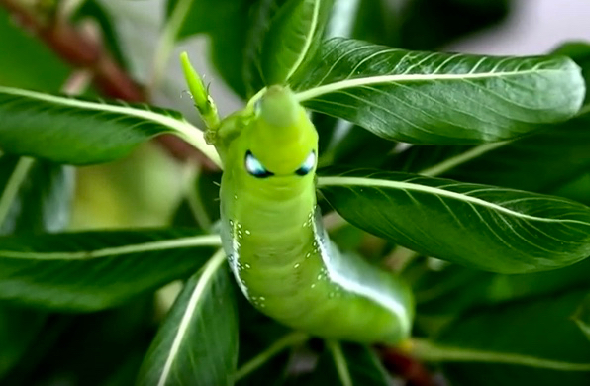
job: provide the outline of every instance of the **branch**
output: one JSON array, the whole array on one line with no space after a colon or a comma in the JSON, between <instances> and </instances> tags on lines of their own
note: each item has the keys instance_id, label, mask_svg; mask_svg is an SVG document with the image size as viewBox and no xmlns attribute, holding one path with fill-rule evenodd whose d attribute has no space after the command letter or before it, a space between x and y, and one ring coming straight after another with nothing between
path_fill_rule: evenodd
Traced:
<instances>
[{"instance_id":1,"label":"branch","mask_svg":"<svg viewBox=\"0 0 590 386\"><path fill-rule=\"evenodd\" d=\"M133 80L129 74L125 71L103 45L100 38L86 30L78 28L62 17L50 17L29 1L17 0L0 0L0 6L6 8L22 27L42 41L60 58L74 67L85 69L91 72L94 85L101 94L107 98L118 99L130 102L146 102L146 95L143 87ZM171 155L180 160L197 159L208 168L216 169L212 162L198 151L175 136L169 135L164 135L156 139Z\"/></svg>"}]
</instances>

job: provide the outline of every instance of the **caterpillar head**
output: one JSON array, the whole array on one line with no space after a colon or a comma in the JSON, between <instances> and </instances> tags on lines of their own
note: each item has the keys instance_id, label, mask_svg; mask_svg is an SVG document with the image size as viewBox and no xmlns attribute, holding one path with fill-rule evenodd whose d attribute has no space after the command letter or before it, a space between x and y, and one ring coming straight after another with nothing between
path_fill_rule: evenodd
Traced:
<instances>
[{"instance_id":1,"label":"caterpillar head","mask_svg":"<svg viewBox=\"0 0 590 386\"><path fill-rule=\"evenodd\" d=\"M258 178L281 177L304 177L308 175L312 176L317 164L318 146L318 134L313 124L308 117L305 110L296 99L294 94L289 88L280 86L271 86L255 105L255 117L251 125L246 128L247 132L244 136L244 167L247 173Z\"/></svg>"}]
</instances>

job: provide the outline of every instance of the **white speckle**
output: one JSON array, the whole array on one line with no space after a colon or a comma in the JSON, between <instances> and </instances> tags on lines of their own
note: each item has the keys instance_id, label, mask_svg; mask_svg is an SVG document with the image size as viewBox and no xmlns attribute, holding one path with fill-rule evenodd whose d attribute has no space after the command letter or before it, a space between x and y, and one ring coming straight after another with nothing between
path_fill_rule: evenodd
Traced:
<instances>
[{"instance_id":1,"label":"white speckle","mask_svg":"<svg viewBox=\"0 0 590 386\"><path fill-rule=\"evenodd\" d=\"M265 297L260 296L259 299L261 301L265 301L266 300Z\"/></svg>"},{"instance_id":2,"label":"white speckle","mask_svg":"<svg viewBox=\"0 0 590 386\"><path fill-rule=\"evenodd\" d=\"M315 282L314 284L311 285L311 288L315 288L316 286Z\"/></svg>"},{"instance_id":3,"label":"white speckle","mask_svg":"<svg viewBox=\"0 0 590 386\"><path fill-rule=\"evenodd\" d=\"M335 297L335 293L334 292L330 292L329 296L330 298L334 298Z\"/></svg>"},{"instance_id":4,"label":"white speckle","mask_svg":"<svg viewBox=\"0 0 590 386\"><path fill-rule=\"evenodd\" d=\"M319 280L323 279L322 278L322 274L319 274L317 278Z\"/></svg>"},{"instance_id":5,"label":"white speckle","mask_svg":"<svg viewBox=\"0 0 590 386\"><path fill-rule=\"evenodd\" d=\"M309 258L311 256L311 252L309 252L306 254L306 258Z\"/></svg>"},{"instance_id":6,"label":"white speckle","mask_svg":"<svg viewBox=\"0 0 590 386\"><path fill-rule=\"evenodd\" d=\"M300 263L296 263L294 266L295 270L296 269L300 267Z\"/></svg>"},{"instance_id":7,"label":"white speckle","mask_svg":"<svg viewBox=\"0 0 590 386\"><path fill-rule=\"evenodd\" d=\"M248 269L252 267L251 266L249 263L245 263L244 266L247 270Z\"/></svg>"},{"instance_id":8,"label":"white speckle","mask_svg":"<svg viewBox=\"0 0 590 386\"><path fill-rule=\"evenodd\" d=\"M237 201L238 197L237 195L236 195L234 195L234 199L236 199Z\"/></svg>"},{"instance_id":9,"label":"white speckle","mask_svg":"<svg viewBox=\"0 0 590 386\"><path fill-rule=\"evenodd\" d=\"M245 230L245 234L248 235L250 235L251 234L249 230Z\"/></svg>"},{"instance_id":10,"label":"white speckle","mask_svg":"<svg viewBox=\"0 0 590 386\"><path fill-rule=\"evenodd\" d=\"M229 220L230 227L231 225L233 228L234 222L233 220Z\"/></svg>"}]
</instances>

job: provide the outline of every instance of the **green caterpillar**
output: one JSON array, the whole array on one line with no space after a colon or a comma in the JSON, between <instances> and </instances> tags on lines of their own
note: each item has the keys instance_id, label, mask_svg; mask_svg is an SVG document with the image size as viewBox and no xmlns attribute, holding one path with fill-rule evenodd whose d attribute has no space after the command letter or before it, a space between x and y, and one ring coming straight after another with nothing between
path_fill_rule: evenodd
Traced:
<instances>
[{"instance_id":1,"label":"green caterpillar","mask_svg":"<svg viewBox=\"0 0 590 386\"><path fill-rule=\"evenodd\" d=\"M221 185L221 206L222 240L230 265L244 295L255 308L283 324L319 337L341 339L367 343L377 342L395 344L408 337L411 329L413 302L409 289L390 273L378 269L356 256L343 256L330 241L323 227L316 201L315 177L318 155L318 133L305 111L288 87L271 86L262 93L250 109L234 114L208 133L208 138L218 149L224 168ZM194 95L203 84L194 84L199 79L187 77ZM212 102L203 97L200 112L205 115Z\"/></svg>"}]
</instances>

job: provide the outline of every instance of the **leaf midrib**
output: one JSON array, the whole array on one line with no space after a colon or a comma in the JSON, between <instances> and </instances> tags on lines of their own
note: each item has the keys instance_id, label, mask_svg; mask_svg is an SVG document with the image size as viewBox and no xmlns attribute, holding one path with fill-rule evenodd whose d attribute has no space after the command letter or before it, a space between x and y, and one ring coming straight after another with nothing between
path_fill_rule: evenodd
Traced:
<instances>
[{"instance_id":1,"label":"leaf midrib","mask_svg":"<svg viewBox=\"0 0 590 386\"><path fill-rule=\"evenodd\" d=\"M533 73L539 74L545 72L563 72L563 68L537 69L533 69L526 70L478 73L456 74L402 74L380 75L365 77L346 79L313 87L295 94L297 100L301 102L334 92L350 88L385 83L398 83L418 81L433 81L456 80L479 79L501 77L521 76Z\"/></svg>"},{"instance_id":2,"label":"leaf midrib","mask_svg":"<svg viewBox=\"0 0 590 386\"><path fill-rule=\"evenodd\" d=\"M502 351L493 351L474 348L466 348L442 345L437 344L424 339L413 339L414 353L417 357L423 360L437 362L467 362L500 363L566 371L590 371L590 363L568 362L559 360L549 359L531 355Z\"/></svg>"},{"instance_id":3,"label":"leaf midrib","mask_svg":"<svg viewBox=\"0 0 590 386\"><path fill-rule=\"evenodd\" d=\"M174 249L203 246L218 246L222 244L219 235L205 235L207 236L188 237L170 240L153 241L135 244L122 245L122 246L80 251L63 251L41 252L20 251L8 250L0 250L0 258L12 258L54 260L73 260L82 259L84 260L109 256L116 256L143 252Z\"/></svg>"},{"instance_id":4,"label":"leaf midrib","mask_svg":"<svg viewBox=\"0 0 590 386\"><path fill-rule=\"evenodd\" d=\"M199 278L190 298L180 323L176 334L169 351L157 384L158 386L162 386L166 385L173 363L177 355L196 308L203 296L207 287L211 284L212 278L225 260L225 254L223 250L219 250L210 259L203 268L203 272Z\"/></svg>"},{"instance_id":5,"label":"leaf midrib","mask_svg":"<svg viewBox=\"0 0 590 386\"><path fill-rule=\"evenodd\" d=\"M301 65L305 58L310 48L317 29L319 14L320 4L322 0L314 0L314 6L313 13L309 31L305 39L304 45L296 60L291 68L287 74L287 81L294 74Z\"/></svg>"},{"instance_id":6,"label":"leaf midrib","mask_svg":"<svg viewBox=\"0 0 590 386\"><path fill-rule=\"evenodd\" d=\"M52 95L29 90L0 86L0 93L24 97L64 106L89 110L103 111L131 116L153 122L169 128L175 134L193 146L200 150L218 165L222 165L219 157L213 146L207 144L201 131L183 118L178 119L149 110L149 106L145 104L145 109L139 109L134 107L123 105L124 106L89 101Z\"/></svg>"},{"instance_id":7,"label":"leaf midrib","mask_svg":"<svg viewBox=\"0 0 590 386\"><path fill-rule=\"evenodd\" d=\"M588 226L590 227L590 223L569 219L552 219L533 216L518 212L512 210L490 202L475 197L434 187L401 181L397 181L375 178L343 176L318 177L318 187L327 186L364 186L372 188L379 187L400 190L416 191L445 197L481 206L513 216L532 221L564 224L564 223Z\"/></svg>"}]
</instances>

